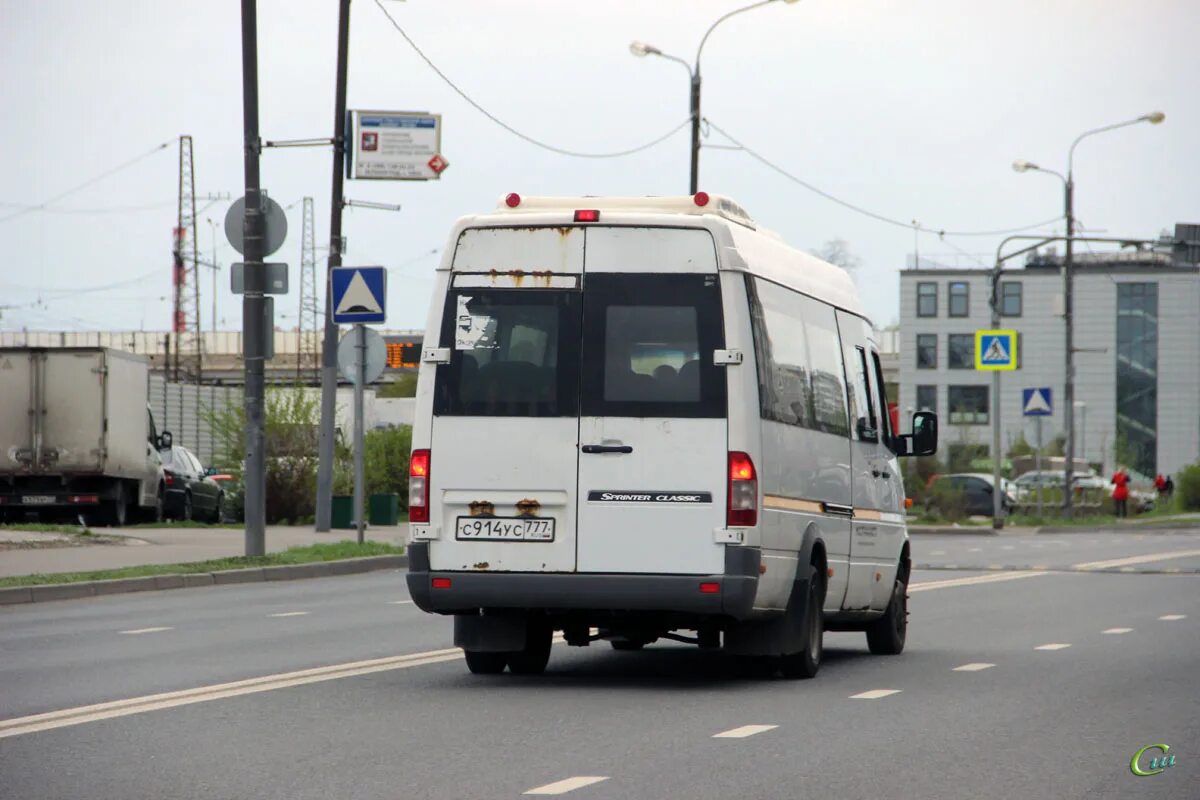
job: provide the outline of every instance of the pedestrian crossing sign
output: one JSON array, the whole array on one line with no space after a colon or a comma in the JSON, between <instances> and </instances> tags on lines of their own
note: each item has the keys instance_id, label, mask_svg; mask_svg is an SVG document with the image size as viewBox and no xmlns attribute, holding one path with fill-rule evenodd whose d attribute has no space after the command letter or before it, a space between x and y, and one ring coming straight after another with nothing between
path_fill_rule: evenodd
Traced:
<instances>
[{"instance_id":1,"label":"pedestrian crossing sign","mask_svg":"<svg viewBox=\"0 0 1200 800\"><path fill-rule=\"evenodd\" d=\"M975 370L996 371L1008 371L1017 369L1017 355L1016 350L1017 334L1016 330L976 330L975 335Z\"/></svg>"}]
</instances>

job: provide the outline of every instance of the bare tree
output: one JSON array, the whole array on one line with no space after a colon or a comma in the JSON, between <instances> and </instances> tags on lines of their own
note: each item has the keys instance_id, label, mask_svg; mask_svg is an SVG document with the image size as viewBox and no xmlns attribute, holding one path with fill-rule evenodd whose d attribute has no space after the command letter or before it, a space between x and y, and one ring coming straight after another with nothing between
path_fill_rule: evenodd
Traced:
<instances>
[{"instance_id":1,"label":"bare tree","mask_svg":"<svg viewBox=\"0 0 1200 800\"><path fill-rule=\"evenodd\" d=\"M812 252L815 256L843 268L853 277L861 263L861 259L852 253L846 240L839 238L829 239L819 250Z\"/></svg>"}]
</instances>

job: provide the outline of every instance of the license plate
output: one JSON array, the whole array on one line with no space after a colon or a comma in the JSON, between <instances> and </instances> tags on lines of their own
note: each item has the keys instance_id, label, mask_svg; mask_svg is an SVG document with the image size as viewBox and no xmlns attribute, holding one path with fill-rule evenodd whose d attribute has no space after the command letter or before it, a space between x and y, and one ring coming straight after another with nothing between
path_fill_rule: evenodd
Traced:
<instances>
[{"instance_id":1,"label":"license plate","mask_svg":"<svg viewBox=\"0 0 1200 800\"><path fill-rule=\"evenodd\" d=\"M26 495L21 498L23 505L47 505L54 504L56 499L54 496L46 495Z\"/></svg>"},{"instance_id":2,"label":"license plate","mask_svg":"<svg viewBox=\"0 0 1200 800\"><path fill-rule=\"evenodd\" d=\"M459 517L457 521L456 539L463 540L520 541L551 542L554 540L555 522L554 518L498 517Z\"/></svg>"}]
</instances>

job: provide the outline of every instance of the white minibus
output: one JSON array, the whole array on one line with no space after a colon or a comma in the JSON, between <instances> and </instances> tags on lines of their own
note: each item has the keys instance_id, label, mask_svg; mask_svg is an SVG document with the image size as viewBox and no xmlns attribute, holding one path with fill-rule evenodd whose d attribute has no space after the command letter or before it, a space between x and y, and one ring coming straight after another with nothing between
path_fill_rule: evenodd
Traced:
<instances>
[{"instance_id":1,"label":"white minibus","mask_svg":"<svg viewBox=\"0 0 1200 800\"><path fill-rule=\"evenodd\" d=\"M458 220L439 266L421 358L410 470L409 590L421 610L453 616L454 640L474 673L540 673L546 667L555 630L572 646L606 639L617 650L634 650L664 637L753 657L790 677L812 677L820 667L824 630L864 630L872 653L896 654L904 647L907 621L906 590L911 567L899 457L933 454L937 445L937 418L924 411L913 416L911 434L892 431L876 340L849 274L764 232L730 199L701 192L689 197L607 198L504 198L495 211Z\"/></svg>"}]
</instances>

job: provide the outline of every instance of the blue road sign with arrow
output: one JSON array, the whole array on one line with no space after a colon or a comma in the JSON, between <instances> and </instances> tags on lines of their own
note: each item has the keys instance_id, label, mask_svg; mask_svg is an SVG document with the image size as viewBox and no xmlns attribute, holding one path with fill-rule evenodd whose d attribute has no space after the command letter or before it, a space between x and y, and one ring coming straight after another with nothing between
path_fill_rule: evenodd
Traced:
<instances>
[{"instance_id":1,"label":"blue road sign with arrow","mask_svg":"<svg viewBox=\"0 0 1200 800\"><path fill-rule=\"evenodd\" d=\"M1023 389L1023 401L1022 406L1024 416L1051 416L1053 412L1051 388L1047 387Z\"/></svg>"},{"instance_id":2,"label":"blue road sign with arrow","mask_svg":"<svg viewBox=\"0 0 1200 800\"><path fill-rule=\"evenodd\" d=\"M341 267L331 270L330 281L334 323L341 324L382 323L386 318L386 267Z\"/></svg>"}]
</instances>

